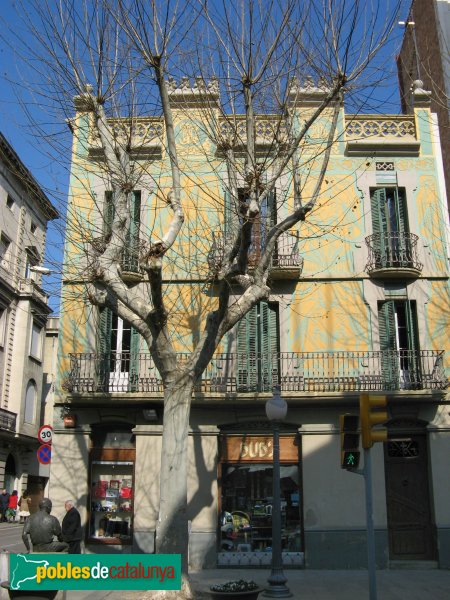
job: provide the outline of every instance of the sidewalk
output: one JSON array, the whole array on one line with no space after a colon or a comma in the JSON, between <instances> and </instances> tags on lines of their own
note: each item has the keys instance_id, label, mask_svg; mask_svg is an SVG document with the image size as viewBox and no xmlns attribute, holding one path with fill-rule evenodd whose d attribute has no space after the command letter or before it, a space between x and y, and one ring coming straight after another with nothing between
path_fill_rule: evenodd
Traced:
<instances>
[{"instance_id":1,"label":"sidewalk","mask_svg":"<svg viewBox=\"0 0 450 600\"><path fill-rule=\"evenodd\" d=\"M286 570L287 584L293 594L292 600L369 600L368 581L368 571ZM401 569L377 571L377 582L378 600L450 600L450 570L411 570ZM247 570L213 569L190 574L196 600L209 600L208 590L210 585L238 579L253 580L262 587L266 587L270 570ZM151 593L142 591L138 592L114 591L106 592L85 592L67 591L64 600L138 600L151 599ZM258 600L263 600L264 596L260 594Z\"/></svg>"}]
</instances>

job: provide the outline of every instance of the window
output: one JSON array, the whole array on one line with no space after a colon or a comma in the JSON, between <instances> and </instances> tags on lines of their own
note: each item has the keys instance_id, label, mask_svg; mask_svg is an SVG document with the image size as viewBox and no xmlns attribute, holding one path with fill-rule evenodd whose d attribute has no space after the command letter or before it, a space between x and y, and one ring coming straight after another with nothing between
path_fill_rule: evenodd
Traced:
<instances>
[{"instance_id":1,"label":"window","mask_svg":"<svg viewBox=\"0 0 450 600\"><path fill-rule=\"evenodd\" d=\"M34 380L30 380L27 385L25 400L24 417L24 422L26 423L33 424L35 421L35 415L37 392L37 388L36 384Z\"/></svg>"},{"instance_id":2,"label":"window","mask_svg":"<svg viewBox=\"0 0 450 600\"><path fill-rule=\"evenodd\" d=\"M35 358L40 360L42 352L42 333L43 329L40 325L33 321L31 336L30 355Z\"/></svg>"},{"instance_id":3,"label":"window","mask_svg":"<svg viewBox=\"0 0 450 600\"><path fill-rule=\"evenodd\" d=\"M13 210L15 204L13 198L9 195L8 194L6 202L6 206L11 210Z\"/></svg>"},{"instance_id":4,"label":"window","mask_svg":"<svg viewBox=\"0 0 450 600\"><path fill-rule=\"evenodd\" d=\"M7 310L5 309L0 308L0 347L4 347L5 343L6 330Z\"/></svg>"},{"instance_id":5,"label":"window","mask_svg":"<svg viewBox=\"0 0 450 600\"><path fill-rule=\"evenodd\" d=\"M414 389L420 385L420 368L417 326L416 307L415 302L406 300L389 300L379 304L378 310L381 357L381 368L385 389Z\"/></svg>"},{"instance_id":6,"label":"window","mask_svg":"<svg viewBox=\"0 0 450 600\"><path fill-rule=\"evenodd\" d=\"M406 195L404 188L390 187L371 189L371 201L373 236L373 243L375 251L375 261L377 267L408 267L411 261L411 246L407 215Z\"/></svg>"},{"instance_id":7,"label":"window","mask_svg":"<svg viewBox=\"0 0 450 600\"><path fill-rule=\"evenodd\" d=\"M11 242L3 232L0 237L0 264L3 268L8 269L12 266L10 264L11 258Z\"/></svg>"},{"instance_id":8,"label":"window","mask_svg":"<svg viewBox=\"0 0 450 600\"><path fill-rule=\"evenodd\" d=\"M238 391L271 391L274 385L279 384L279 366L278 362L279 342L278 315L278 307L275 303L260 302L245 315L238 324L236 345L238 369Z\"/></svg>"},{"instance_id":9,"label":"window","mask_svg":"<svg viewBox=\"0 0 450 600\"><path fill-rule=\"evenodd\" d=\"M37 225L32 221L30 225L30 231L32 234L36 234L35 233L37 229Z\"/></svg>"},{"instance_id":10,"label":"window","mask_svg":"<svg viewBox=\"0 0 450 600\"><path fill-rule=\"evenodd\" d=\"M106 306L100 314L99 348L102 355L102 384L108 391L133 391L138 375L139 359L140 337L138 332L127 322L123 320Z\"/></svg>"},{"instance_id":11,"label":"window","mask_svg":"<svg viewBox=\"0 0 450 600\"><path fill-rule=\"evenodd\" d=\"M249 251L249 266L253 267L258 264L261 254L265 247L268 233L271 227L275 224L277 219L276 206L276 195L274 190L264 198L260 207L260 212L254 221L252 229L252 239ZM231 205L229 192L225 192L225 234L229 235L233 233L233 221L234 217L241 225L243 221L243 213L241 212L247 205L249 201L249 197L247 191L242 188L238 188L238 215L234 215L235 211Z\"/></svg>"},{"instance_id":12,"label":"window","mask_svg":"<svg viewBox=\"0 0 450 600\"><path fill-rule=\"evenodd\" d=\"M130 225L126 235L123 255L122 256L122 268L124 271L135 272L139 271L139 235L140 223L141 201L141 191L133 191L130 204ZM115 212L114 199L113 192L107 191L105 194L105 203L103 219L103 228L104 236L107 241L111 234L111 230Z\"/></svg>"}]
</instances>

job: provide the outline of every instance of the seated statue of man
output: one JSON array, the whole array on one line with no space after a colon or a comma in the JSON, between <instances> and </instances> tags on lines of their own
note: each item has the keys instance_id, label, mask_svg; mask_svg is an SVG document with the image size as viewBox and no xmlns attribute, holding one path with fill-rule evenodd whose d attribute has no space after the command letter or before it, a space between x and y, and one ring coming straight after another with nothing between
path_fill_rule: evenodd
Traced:
<instances>
[{"instance_id":1,"label":"seated statue of man","mask_svg":"<svg viewBox=\"0 0 450 600\"><path fill-rule=\"evenodd\" d=\"M61 526L57 518L51 515L52 504L51 500L47 498L43 498L39 503L39 511L31 515L25 523L22 534L22 538L28 552L32 551L39 552L67 552L68 544L62 541L62 533ZM58 541L54 540L55 536Z\"/></svg>"}]
</instances>

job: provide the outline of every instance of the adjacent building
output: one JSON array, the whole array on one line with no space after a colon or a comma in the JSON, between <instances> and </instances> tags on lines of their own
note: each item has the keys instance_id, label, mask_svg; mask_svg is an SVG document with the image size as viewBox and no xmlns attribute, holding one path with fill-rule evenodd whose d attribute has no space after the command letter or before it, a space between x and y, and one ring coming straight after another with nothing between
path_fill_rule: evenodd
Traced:
<instances>
[{"instance_id":1,"label":"adjacent building","mask_svg":"<svg viewBox=\"0 0 450 600\"><path fill-rule=\"evenodd\" d=\"M397 561L425 561L447 569L450 565L449 481L447 459L450 448L450 425L446 384L449 314L447 219L439 145L432 122L429 95L417 85L412 94L410 115L351 115L341 106L337 139L332 149L320 205L309 220L280 237L270 269L271 299L255 306L226 337L197 385L191 415L189 496L191 566L270 565L273 440L264 405L277 386L290 407L281 432L282 541L285 565L312 568L358 568L366 566L364 491L362 478L340 468L339 415L358 412L360 393L387 395L389 441L372 448L377 565L382 569ZM69 216L89 223L87 240L67 238L59 344L59 378L55 398L55 434L50 492L59 512L66 497L77 498L85 526L85 548L91 552L153 552L157 515L162 419L162 381L147 349L131 325L107 309L90 307L75 266L84 264L86 247L97 247L106 233L113 203L96 138L90 134L90 114L80 102L76 115ZM240 115L211 119L211 102L219 97L213 86L206 95L187 83L172 88L178 148L182 165L187 218L179 244L169 253L164 277L176 324L176 343L181 354L193 349L202 315L214 298L214 282L227 239L228 176L220 143L205 135L204 119L217 124L222 133L234 127L245 138L244 120ZM135 162L146 166L141 188L133 191L132 226L121 275L130 287L146 284L134 250L145 244L146 235L158 225L154 215L164 208L157 195L169 170L162 119L149 117L138 120ZM284 215L293 198L289 166L267 203L252 247L251 266L256 267L269 225ZM298 89L292 106L301 121L326 93L310 83ZM266 152L280 125L272 115L256 116L256 144ZM329 109L316 123L307 142L312 156L331 125Z\"/></svg>"},{"instance_id":2,"label":"adjacent building","mask_svg":"<svg viewBox=\"0 0 450 600\"><path fill-rule=\"evenodd\" d=\"M400 87L402 109L405 113L412 112L413 108L411 104L411 86L415 80L422 80L426 89L431 91L431 109L437 116L437 122L441 143L448 204L450 207L450 0L413 0L410 9L405 26L405 32L401 49L397 59L397 64Z\"/></svg>"},{"instance_id":3,"label":"adjacent building","mask_svg":"<svg viewBox=\"0 0 450 600\"><path fill-rule=\"evenodd\" d=\"M0 133L0 482L0 487L4 487L10 492L16 489L20 495L23 490L29 489L31 494L39 496L48 479L48 467L44 468L37 462L36 453L39 446L38 431L41 424L41 400L43 388L44 337L47 320L51 312L47 296L41 287L40 275L31 269L43 261L48 221L58 217L57 211L7 140Z\"/></svg>"}]
</instances>

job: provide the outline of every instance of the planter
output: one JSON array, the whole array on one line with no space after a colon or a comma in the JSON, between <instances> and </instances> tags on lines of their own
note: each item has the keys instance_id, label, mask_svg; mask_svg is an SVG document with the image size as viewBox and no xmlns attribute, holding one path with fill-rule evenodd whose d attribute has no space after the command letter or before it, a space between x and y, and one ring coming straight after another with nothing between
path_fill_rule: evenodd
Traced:
<instances>
[{"instance_id":1,"label":"planter","mask_svg":"<svg viewBox=\"0 0 450 600\"><path fill-rule=\"evenodd\" d=\"M209 591L210 597L214 600L257 600L259 593L263 591L263 588L258 588L254 590L245 591L227 592Z\"/></svg>"},{"instance_id":2,"label":"planter","mask_svg":"<svg viewBox=\"0 0 450 600\"><path fill-rule=\"evenodd\" d=\"M257 586L252 581L250 585L254 585L253 589L245 589L245 587L249 587L248 582L241 581L237 582L229 582L226 584L211 586L209 593L212 600L257 600L259 593L264 590ZM225 589L214 589L216 587ZM231 587L236 589L226 589ZM239 589L240 586L243 589Z\"/></svg>"}]
</instances>

